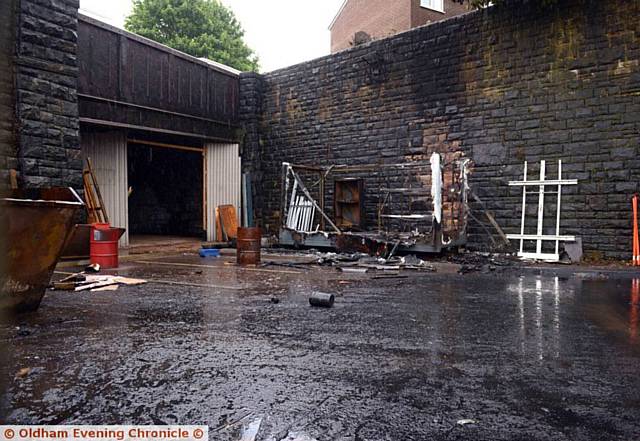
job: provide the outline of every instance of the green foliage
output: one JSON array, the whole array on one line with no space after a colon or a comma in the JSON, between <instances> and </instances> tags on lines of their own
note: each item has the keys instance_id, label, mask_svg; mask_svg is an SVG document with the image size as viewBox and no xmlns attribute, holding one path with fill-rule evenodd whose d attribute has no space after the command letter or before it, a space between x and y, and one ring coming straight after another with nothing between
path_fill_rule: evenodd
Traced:
<instances>
[{"instance_id":1,"label":"green foliage","mask_svg":"<svg viewBox=\"0 0 640 441\"><path fill-rule=\"evenodd\" d=\"M257 55L243 42L244 31L232 12L217 0L134 0L132 15L126 18L125 29L196 57L204 57L230 66L242 71L257 71L259 66Z\"/></svg>"}]
</instances>

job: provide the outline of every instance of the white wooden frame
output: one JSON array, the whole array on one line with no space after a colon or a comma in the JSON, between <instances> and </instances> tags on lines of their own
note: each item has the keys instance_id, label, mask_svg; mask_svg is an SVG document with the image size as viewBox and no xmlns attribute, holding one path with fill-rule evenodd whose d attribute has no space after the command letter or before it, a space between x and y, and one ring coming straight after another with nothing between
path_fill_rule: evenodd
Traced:
<instances>
[{"instance_id":1,"label":"white wooden frame","mask_svg":"<svg viewBox=\"0 0 640 441\"><path fill-rule=\"evenodd\" d=\"M521 225L520 234L508 234L507 239L516 239L520 241L518 256L523 258L532 259L536 259L555 262L559 261L559 241L575 241L575 236L564 235L560 235L561 198L563 185L578 185L577 179L562 179L562 161L558 159L558 179L554 180L546 180L546 161L541 159L540 166L539 180L527 181L527 162L524 163L524 181L509 181L509 186L522 186L523 190L522 195L522 202ZM557 203L555 235L543 235L544 210L545 186L557 186ZM539 191L537 222L537 230L536 234L525 234L525 220L527 187L532 187L538 185ZM555 241L555 253L542 253L542 241ZM536 251L532 253L524 251L524 240L536 240Z\"/></svg>"}]
</instances>

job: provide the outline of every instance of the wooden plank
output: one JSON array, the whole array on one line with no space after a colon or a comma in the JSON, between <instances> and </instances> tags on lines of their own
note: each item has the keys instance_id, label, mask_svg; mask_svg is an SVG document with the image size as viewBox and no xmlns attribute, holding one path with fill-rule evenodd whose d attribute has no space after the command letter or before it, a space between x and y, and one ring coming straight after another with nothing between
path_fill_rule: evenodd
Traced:
<instances>
[{"instance_id":1,"label":"wooden plank","mask_svg":"<svg viewBox=\"0 0 640 441\"><path fill-rule=\"evenodd\" d=\"M83 174L84 193L85 199L85 203L87 211L89 217L88 221L89 223L102 222L100 218L96 208L97 204L95 200L88 174L86 171Z\"/></svg>"},{"instance_id":2,"label":"wooden plank","mask_svg":"<svg viewBox=\"0 0 640 441\"><path fill-rule=\"evenodd\" d=\"M17 175L17 171L13 169L11 169L9 173L10 177L10 187L13 191L14 190L18 189Z\"/></svg>"},{"instance_id":3,"label":"wooden plank","mask_svg":"<svg viewBox=\"0 0 640 441\"><path fill-rule=\"evenodd\" d=\"M560 225L561 203L561 189L562 185L558 183L557 192L557 201L556 224L556 236L560 236ZM558 180L561 181L562 179L562 162L560 159L558 162ZM560 241L556 240L555 245L555 254L559 256L559 242Z\"/></svg>"},{"instance_id":4,"label":"wooden plank","mask_svg":"<svg viewBox=\"0 0 640 441\"><path fill-rule=\"evenodd\" d=\"M526 187L523 187L522 202L521 225L521 230L519 234L524 235L525 226L526 206ZM524 163L524 182L528 181L527 180L527 173L528 169L527 168L528 164L526 160ZM520 253L524 252L524 239L520 239L520 245L519 249Z\"/></svg>"},{"instance_id":5,"label":"wooden plank","mask_svg":"<svg viewBox=\"0 0 640 441\"><path fill-rule=\"evenodd\" d=\"M226 240L223 235L222 226L220 219L219 207L216 207L215 212L216 235L216 239L222 241L226 241Z\"/></svg>"},{"instance_id":6,"label":"wooden plank","mask_svg":"<svg viewBox=\"0 0 640 441\"><path fill-rule=\"evenodd\" d=\"M151 141L143 140L132 138L128 139L127 138L127 142L156 147L168 148L178 150L197 152L203 152L204 150L203 148L191 147L180 145Z\"/></svg>"},{"instance_id":7,"label":"wooden plank","mask_svg":"<svg viewBox=\"0 0 640 441\"><path fill-rule=\"evenodd\" d=\"M543 234L544 208L544 185L540 185L539 190L538 210L537 231L537 235L540 236ZM543 182L545 181L546 173L546 161L541 159L540 166L540 181ZM536 245L536 254L542 254L542 241L538 238Z\"/></svg>"},{"instance_id":8,"label":"wooden plank","mask_svg":"<svg viewBox=\"0 0 640 441\"><path fill-rule=\"evenodd\" d=\"M540 241L538 240L545 241L557 241L555 240L564 241L575 241L575 236L571 235L554 235L532 234L506 234L509 239L533 240Z\"/></svg>"},{"instance_id":9,"label":"wooden plank","mask_svg":"<svg viewBox=\"0 0 640 441\"><path fill-rule=\"evenodd\" d=\"M224 231L224 234L227 236L227 240L237 238L238 223L237 222L237 214L235 206L231 205L219 205L220 222Z\"/></svg>"},{"instance_id":10,"label":"wooden plank","mask_svg":"<svg viewBox=\"0 0 640 441\"><path fill-rule=\"evenodd\" d=\"M509 181L508 186L546 186L567 185L577 185L578 182L577 179L552 180L545 180L539 179L541 180L521 181Z\"/></svg>"},{"instance_id":11,"label":"wooden plank","mask_svg":"<svg viewBox=\"0 0 640 441\"><path fill-rule=\"evenodd\" d=\"M105 205L97 181L93 172L92 166L90 158L87 157L86 161L87 163L88 171L91 178L91 181L99 203L99 210L102 214L103 220L105 223L109 223L109 219L106 210Z\"/></svg>"}]
</instances>

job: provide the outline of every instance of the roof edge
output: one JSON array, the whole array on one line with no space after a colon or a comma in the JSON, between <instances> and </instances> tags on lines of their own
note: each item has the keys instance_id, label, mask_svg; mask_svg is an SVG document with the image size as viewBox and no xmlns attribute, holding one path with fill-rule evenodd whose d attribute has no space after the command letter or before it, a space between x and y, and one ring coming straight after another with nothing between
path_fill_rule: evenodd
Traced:
<instances>
[{"instance_id":1,"label":"roof edge","mask_svg":"<svg viewBox=\"0 0 640 441\"><path fill-rule=\"evenodd\" d=\"M334 17L329 26L328 29L331 30L335 24L335 23L342 13L346 6L349 0L344 0L340 8Z\"/></svg>"},{"instance_id":2,"label":"roof edge","mask_svg":"<svg viewBox=\"0 0 640 441\"><path fill-rule=\"evenodd\" d=\"M202 58L195 57L145 37L139 35L105 22L86 13L90 11L82 11L78 13L78 20L127 37L139 43L144 44L174 55L188 60L194 63L203 65L211 69L237 78L241 72L231 67L215 61Z\"/></svg>"}]
</instances>

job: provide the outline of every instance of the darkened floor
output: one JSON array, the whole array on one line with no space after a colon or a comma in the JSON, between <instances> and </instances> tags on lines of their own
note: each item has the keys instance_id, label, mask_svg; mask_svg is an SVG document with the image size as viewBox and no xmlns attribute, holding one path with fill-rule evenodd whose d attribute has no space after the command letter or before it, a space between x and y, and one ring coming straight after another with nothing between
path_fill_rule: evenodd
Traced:
<instances>
[{"instance_id":1,"label":"darkened floor","mask_svg":"<svg viewBox=\"0 0 640 441\"><path fill-rule=\"evenodd\" d=\"M48 292L39 311L2 327L2 342L8 349L0 373L6 384L0 415L2 423L92 424L209 424L210 439L237 440L242 424L263 417L258 440L294 439L343 440L564 439L632 440L640 438L640 307L631 305L634 294L631 280L595 280L538 276L417 274L405 279L372 279L370 275L346 275L329 268L296 269L276 267L260 270L235 268L228 257L218 260L177 255L152 263L130 262L119 272L158 281L145 285L98 293ZM337 293L333 309L313 309L306 300L313 289ZM31 368L27 375L15 376L24 367ZM457 424L461 420L475 420L469 424Z\"/></svg>"}]
</instances>

